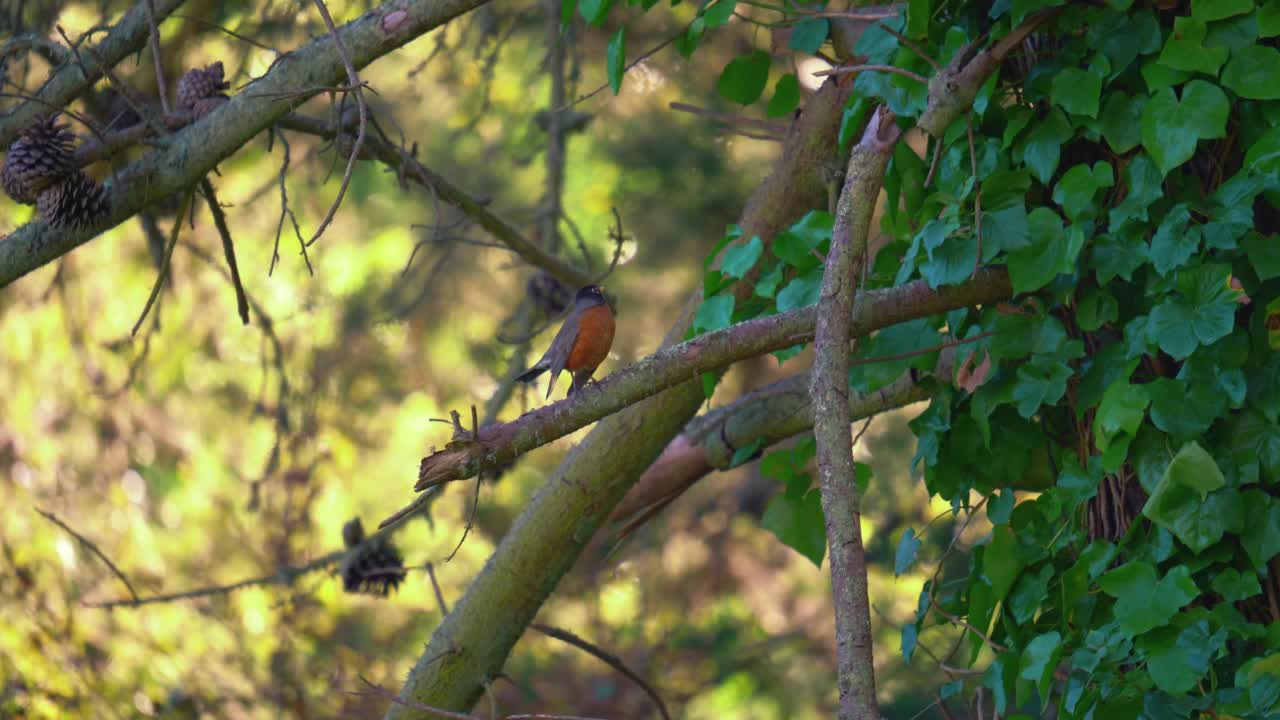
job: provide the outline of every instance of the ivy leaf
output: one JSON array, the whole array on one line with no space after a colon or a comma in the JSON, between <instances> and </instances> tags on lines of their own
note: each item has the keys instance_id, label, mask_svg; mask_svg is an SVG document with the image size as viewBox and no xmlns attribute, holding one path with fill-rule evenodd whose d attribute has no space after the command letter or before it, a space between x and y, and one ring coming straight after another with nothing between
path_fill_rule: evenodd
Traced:
<instances>
[{"instance_id":1,"label":"ivy leaf","mask_svg":"<svg viewBox=\"0 0 1280 720\"><path fill-rule=\"evenodd\" d=\"M754 293L758 296L764 298L774 298L778 287L783 278L783 265L780 263L773 263L770 268L761 275L754 288Z\"/></svg>"},{"instance_id":2,"label":"ivy leaf","mask_svg":"<svg viewBox=\"0 0 1280 720\"><path fill-rule=\"evenodd\" d=\"M579 0L578 5L579 12L586 21L594 26L601 27L608 16L613 4L613 0Z\"/></svg>"},{"instance_id":3,"label":"ivy leaf","mask_svg":"<svg viewBox=\"0 0 1280 720\"><path fill-rule=\"evenodd\" d=\"M1256 17L1259 37L1266 38L1280 35L1280 0L1267 0L1258 11Z\"/></svg>"},{"instance_id":4,"label":"ivy leaf","mask_svg":"<svg viewBox=\"0 0 1280 720\"><path fill-rule=\"evenodd\" d=\"M1009 598L1009 608L1014 618L1019 625L1023 625L1033 618L1037 610L1041 608L1045 600L1049 583L1054 574L1054 567L1052 563L1046 563L1036 572L1024 572L1015 585Z\"/></svg>"},{"instance_id":5,"label":"ivy leaf","mask_svg":"<svg viewBox=\"0 0 1280 720\"><path fill-rule=\"evenodd\" d=\"M1206 22L1218 20L1253 11L1254 7L1253 0L1191 0L1191 17Z\"/></svg>"},{"instance_id":6,"label":"ivy leaf","mask_svg":"<svg viewBox=\"0 0 1280 720\"><path fill-rule=\"evenodd\" d=\"M819 491L814 488L798 499L782 494L776 495L767 506L760 524L780 539L784 544L800 553L820 568L825 554L827 541Z\"/></svg>"},{"instance_id":7,"label":"ivy leaf","mask_svg":"<svg viewBox=\"0 0 1280 720\"><path fill-rule=\"evenodd\" d=\"M820 295L823 272L822 268L818 267L795 278L790 282L777 294L776 305L780 313L816 304Z\"/></svg>"},{"instance_id":8,"label":"ivy leaf","mask_svg":"<svg viewBox=\"0 0 1280 720\"><path fill-rule=\"evenodd\" d=\"M912 367L923 370L932 369L936 364L937 355L933 352L921 352L939 344L943 339L935 329L936 322L928 318L921 318L888 327L878 332L866 342L859 342L854 357L864 361L851 365L848 372L851 386L863 392L870 392L893 382L907 369ZM908 356L901 360L883 361L877 359L892 356Z\"/></svg>"},{"instance_id":9,"label":"ivy leaf","mask_svg":"<svg viewBox=\"0 0 1280 720\"><path fill-rule=\"evenodd\" d=\"M810 54L816 53L828 36L829 30L829 22L827 18L814 18L810 17L796 24L793 28L789 42L789 49L796 50Z\"/></svg>"},{"instance_id":10,"label":"ivy leaf","mask_svg":"<svg viewBox=\"0 0 1280 720\"><path fill-rule=\"evenodd\" d=\"M1055 74L1052 82L1050 94L1051 101L1072 114L1097 117L1102 81L1102 76L1090 70L1068 67Z\"/></svg>"},{"instance_id":11,"label":"ivy leaf","mask_svg":"<svg viewBox=\"0 0 1280 720\"><path fill-rule=\"evenodd\" d=\"M1018 677L1035 683L1041 697L1046 697L1050 682L1061 652L1061 635L1056 630L1036 636L1028 642L1023 651L1019 667Z\"/></svg>"},{"instance_id":12,"label":"ivy leaf","mask_svg":"<svg viewBox=\"0 0 1280 720\"><path fill-rule=\"evenodd\" d=\"M1000 525L993 528L991 539L983 556L983 575L990 582L994 601L998 602L1007 595L1022 568L1022 564L1018 554L1018 539L1009 525Z\"/></svg>"},{"instance_id":13,"label":"ivy leaf","mask_svg":"<svg viewBox=\"0 0 1280 720\"><path fill-rule=\"evenodd\" d=\"M1147 329L1147 337L1176 359L1183 360L1199 345L1209 345L1230 333L1234 325L1235 302L1236 292L1229 287L1230 269L1224 265L1206 265L1179 272L1174 284L1182 295L1167 299L1153 309Z\"/></svg>"},{"instance_id":14,"label":"ivy leaf","mask_svg":"<svg viewBox=\"0 0 1280 720\"><path fill-rule=\"evenodd\" d=\"M799 106L800 98L800 89L798 81L794 73L789 73L780 77L775 87L774 95L769 101L766 112L768 117L780 117L790 114Z\"/></svg>"},{"instance_id":15,"label":"ivy leaf","mask_svg":"<svg viewBox=\"0 0 1280 720\"><path fill-rule=\"evenodd\" d=\"M1072 129L1063 112L1055 107L1050 110L1045 119L1035 126L1020 146L1022 159L1038 180L1045 184L1049 183L1059 162L1062 145L1072 136Z\"/></svg>"},{"instance_id":16,"label":"ivy leaf","mask_svg":"<svg viewBox=\"0 0 1280 720\"><path fill-rule=\"evenodd\" d=\"M684 34L678 36L673 43L680 54L687 59L691 57L696 50L704 33L706 22L704 17L696 17L690 24L687 30Z\"/></svg>"},{"instance_id":17,"label":"ivy leaf","mask_svg":"<svg viewBox=\"0 0 1280 720\"><path fill-rule=\"evenodd\" d=\"M1061 273L1074 273L1078 256L1084 244L1084 234L1078 226L1072 226L1070 233L1064 232L1061 219L1050 209L1038 206L1028 216L1033 243L1031 247L1010 253L1008 265L1011 280L1016 293L1030 292L1045 286Z\"/></svg>"},{"instance_id":18,"label":"ivy leaf","mask_svg":"<svg viewBox=\"0 0 1280 720\"><path fill-rule=\"evenodd\" d=\"M1109 225L1111 232L1117 232L1128 220L1135 219L1145 222L1148 218L1148 208L1163 195L1163 178L1159 170L1147 154L1141 153L1135 156L1124 170L1124 182L1128 192L1124 200L1110 212Z\"/></svg>"},{"instance_id":19,"label":"ivy leaf","mask_svg":"<svg viewBox=\"0 0 1280 720\"><path fill-rule=\"evenodd\" d=\"M1242 573L1233 568L1227 568L1218 572L1212 581L1212 590L1222 596L1226 602L1235 602L1253 597L1261 593L1262 591L1257 574L1253 572Z\"/></svg>"},{"instance_id":20,"label":"ivy leaf","mask_svg":"<svg viewBox=\"0 0 1280 720\"><path fill-rule=\"evenodd\" d=\"M1183 88L1180 101L1171 88L1165 88L1154 93L1144 109L1142 123L1143 144L1163 174L1183 164L1194 154L1195 146L1200 139L1214 139L1224 137L1229 109L1228 99L1220 88L1202 80L1191 80Z\"/></svg>"},{"instance_id":21,"label":"ivy leaf","mask_svg":"<svg viewBox=\"0 0 1280 720\"><path fill-rule=\"evenodd\" d=\"M1251 489L1241 493L1245 516L1241 540L1254 568L1263 568L1270 559L1280 552L1280 506L1268 495L1261 490Z\"/></svg>"},{"instance_id":22,"label":"ivy leaf","mask_svg":"<svg viewBox=\"0 0 1280 720\"><path fill-rule=\"evenodd\" d=\"M702 15L707 28L714 28L726 25L732 16L737 4L735 0L719 0L714 4L706 8Z\"/></svg>"},{"instance_id":23,"label":"ivy leaf","mask_svg":"<svg viewBox=\"0 0 1280 720\"><path fill-rule=\"evenodd\" d=\"M1094 423L1098 447L1105 451L1110 439L1121 433L1131 436L1136 435L1150 401L1146 387L1139 385L1131 385L1126 376L1112 383L1104 393L1095 416Z\"/></svg>"},{"instance_id":24,"label":"ivy leaf","mask_svg":"<svg viewBox=\"0 0 1280 720\"><path fill-rule=\"evenodd\" d=\"M971 276L977 259L977 236L969 232L964 234L946 237L940 246L927 250L927 259L919 265L920 273L932 288L963 282Z\"/></svg>"},{"instance_id":25,"label":"ivy leaf","mask_svg":"<svg viewBox=\"0 0 1280 720\"><path fill-rule=\"evenodd\" d=\"M1264 133L1249 147L1249 151L1244 153L1244 167L1256 173L1265 174L1274 174L1280 167L1280 127L1275 127Z\"/></svg>"},{"instance_id":26,"label":"ivy leaf","mask_svg":"<svg viewBox=\"0 0 1280 720\"><path fill-rule=\"evenodd\" d=\"M1178 695L1184 694L1193 687L1207 669L1207 660L1204 668L1199 668L1192 662L1188 652L1178 646L1177 639L1179 635L1178 630L1173 627L1160 628L1141 639L1138 645L1146 657L1148 671L1157 688L1171 694ZM1195 652L1197 656L1203 657L1203 652Z\"/></svg>"},{"instance_id":27,"label":"ivy leaf","mask_svg":"<svg viewBox=\"0 0 1280 720\"><path fill-rule=\"evenodd\" d=\"M1153 424L1162 431L1176 438L1187 438L1199 436L1206 432L1214 420L1225 408L1226 396L1216 388L1205 385L1198 385L1190 393L1185 381L1166 378L1159 378L1147 385L1149 394L1152 399L1151 416Z\"/></svg>"},{"instance_id":28,"label":"ivy leaf","mask_svg":"<svg viewBox=\"0 0 1280 720\"><path fill-rule=\"evenodd\" d=\"M1131 97L1121 89L1109 94L1103 106L1098 125L1099 130L1115 153L1125 153L1137 146L1141 141L1141 118L1148 98L1143 95Z\"/></svg>"},{"instance_id":29,"label":"ivy leaf","mask_svg":"<svg viewBox=\"0 0 1280 720\"><path fill-rule=\"evenodd\" d=\"M1099 189L1112 187L1115 181L1111 165L1105 161L1099 161L1091 168L1086 164L1078 164L1067 171L1055 186L1052 197L1053 201L1063 207L1066 217L1073 222L1083 218L1091 217L1096 214L1097 208L1093 199Z\"/></svg>"},{"instance_id":30,"label":"ivy leaf","mask_svg":"<svg viewBox=\"0 0 1280 720\"><path fill-rule=\"evenodd\" d=\"M1280 99L1280 52L1274 48L1260 45L1252 45L1235 51L1222 74L1221 83L1243 98L1258 100L1271 100Z\"/></svg>"},{"instance_id":31,"label":"ivy leaf","mask_svg":"<svg viewBox=\"0 0 1280 720\"><path fill-rule=\"evenodd\" d=\"M1014 250L1027 247L1031 242L1029 222L1025 204L1020 203L998 210L988 211L984 208L982 215L983 231L983 262L988 262L1000 252L1006 250Z\"/></svg>"},{"instance_id":32,"label":"ivy leaf","mask_svg":"<svg viewBox=\"0 0 1280 720\"><path fill-rule=\"evenodd\" d=\"M1118 320L1118 304L1114 295L1099 289L1091 288L1085 291L1077 307L1077 323L1081 329L1087 332L1095 332L1106 324Z\"/></svg>"},{"instance_id":33,"label":"ivy leaf","mask_svg":"<svg viewBox=\"0 0 1280 720\"><path fill-rule=\"evenodd\" d=\"M1170 462L1154 491L1142 509L1143 514L1172 533L1196 554L1220 540L1226 528L1227 519L1223 517L1221 503L1209 504L1205 502L1211 492L1225 486L1225 478L1212 457L1197 442L1191 441L1184 445Z\"/></svg>"},{"instance_id":34,"label":"ivy leaf","mask_svg":"<svg viewBox=\"0 0 1280 720\"><path fill-rule=\"evenodd\" d=\"M1091 257L1096 276L1100 284L1107 285L1115 278L1119 277L1126 281L1130 281L1134 272L1145 263L1148 249L1147 244L1128 230L1117 234L1105 234L1097 237L1091 244Z\"/></svg>"},{"instance_id":35,"label":"ivy leaf","mask_svg":"<svg viewBox=\"0 0 1280 720\"><path fill-rule=\"evenodd\" d=\"M606 52L608 77L609 83L615 95L619 93L624 76L625 68L625 24L610 39Z\"/></svg>"},{"instance_id":36,"label":"ivy leaf","mask_svg":"<svg viewBox=\"0 0 1280 720\"><path fill-rule=\"evenodd\" d=\"M1191 215L1186 204L1180 204L1168 211L1152 239L1150 251L1150 258L1157 272L1161 275L1166 275L1172 270L1185 264L1198 248L1202 237L1200 229L1189 225Z\"/></svg>"},{"instance_id":37,"label":"ivy leaf","mask_svg":"<svg viewBox=\"0 0 1280 720\"><path fill-rule=\"evenodd\" d=\"M1191 17L1177 17L1174 21L1174 28L1156 62L1173 69L1190 72L1200 72L1215 76L1227 58L1227 49L1220 47L1206 47L1204 42L1207 31L1207 26L1204 20Z\"/></svg>"},{"instance_id":38,"label":"ivy leaf","mask_svg":"<svg viewBox=\"0 0 1280 720\"><path fill-rule=\"evenodd\" d=\"M1253 268L1258 275L1259 279L1264 281L1275 277L1280 276L1280 238L1275 235L1265 236L1252 231L1241 243Z\"/></svg>"},{"instance_id":39,"label":"ivy leaf","mask_svg":"<svg viewBox=\"0 0 1280 720\"><path fill-rule=\"evenodd\" d=\"M919 632L915 623L908 623L903 626L901 637L901 653L904 661L910 664L910 662L918 643L918 636Z\"/></svg>"},{"instance_id":40,"label":"ivy leaf","mask_svg":"<svg viewBox=\"0 0 1280 720\"><path fill-rule=\"evenodd\" d=\"M833 216L825 211L810 211L792 226L775 237L773 247L773 254L788 265L802 272L822 266L822 261L813 251L822 251L824 243L830 242L833 225Z\"/></svg>"},{"instance_id":41,"label":"ivy leaf","mask_svg":"<svg viewBox=\"0 0 1280 720\"><path fill-rule=\"evenodd\" d=\"M1186 566L1178 565L1158 582L1155 567L1146 561L1131 561L1103 575L1099 580L1099 585L1106 594L1116 599L1113 611L1121 629L1130 637L1137 636L1168 623L1176 612L1199 595L1199 591L1192 579Z\"/></svg>"},{"instance_id":42,"label":"ivy leaf","mask_svg":"<svg viewBox=\"0 0 1280 720\"><path fill-rule=\"evenodd\" d=\"M1017 371L1017 383L1013 390L1013 396L1019 414L1025 418L1032 418L1043 406L1056 404L1066 392L1067 381L1072 377L1073 371L1066 363L1058 359L1044 356L1037 356L1030 362L1019 367Z\"/></svg>"},{"instance_id":43,"label":"ivy leaf","mask_svg":"<svg viewBox=\"0 0 1280 720\"><path fill-rule=\"evenodd\" d=\"M744 245L735 246L730 248L725 252L721 267L722 272L730 277L741 279L753 268L763 252L763 243L758 236L753 236L749 242Z\"/></svg>"},{"instance_id":44,"label":"ivy leaf","mask_svg":"<svg viewBox=\"0 0 1280 720\"><path fill-rule=\"evenodd\" d=\"M908 570L915 563L918 551L922 543L912 528L906 528L898 544L895 557L894 575L899 576Z\"/></svg>"},{"instance_id":45,"label":"ivy leaf","mask_svg":"<svg viewBox=\"0 0 1280 720\"><path fill-rule=\"evenodd\" d=\"M704 299L696 311L693 324L695 332L700 333L722 329L730 325L736 298L732 295L718 295Z\"/></svg>"},{"instance_id":46,"label":"ivy leaf","mask_svg":"<svg viewBox=\"0 0 1280 720\"><path fill-rule=\"evenodd\" d=\"M763 51L755 51L749 55L741 56L729 62L724 69L717 83L717 92L723 97L743 105L749 105L759 98L765 88L771 61L769 54Z\"/></svg>"}]
</instances>

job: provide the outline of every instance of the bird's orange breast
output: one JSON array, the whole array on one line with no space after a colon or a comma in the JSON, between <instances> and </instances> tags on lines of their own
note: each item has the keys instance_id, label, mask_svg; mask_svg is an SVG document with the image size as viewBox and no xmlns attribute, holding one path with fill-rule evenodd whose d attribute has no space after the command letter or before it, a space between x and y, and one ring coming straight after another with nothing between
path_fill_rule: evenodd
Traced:
<instances>
[{"instance_id":1,"label":"bird's orange breast","mask_svg":"<svg viewBox=\"0 0 1280 720\"><path fill-rule=\"evenodd\" d=\"M595 369L607 356L615 333L615 320L608 306L603 304L583 310L578 319L578 334L565 366L567 370Z\"/></svg>"}]
</instances>

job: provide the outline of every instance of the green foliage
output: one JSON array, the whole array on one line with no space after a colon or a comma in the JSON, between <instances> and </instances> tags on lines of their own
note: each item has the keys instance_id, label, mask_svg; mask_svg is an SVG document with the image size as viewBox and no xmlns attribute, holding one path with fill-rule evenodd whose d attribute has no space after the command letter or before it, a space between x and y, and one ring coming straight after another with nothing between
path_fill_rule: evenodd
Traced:
<instances>
[{"instance_id":1,"label":"green foliage","mask_svg":"<svg viewBox=\"0 0 1280 720\"><path fill-rule=\"evenodd\" d=\"M942 389L912 425L927 489L963 512L973 491L987 497L990 534L969 553L968 570L922 590L920 612L902 631L902 656L919 664L919 638L935 624L951 624L933 606L968 622L962 660L986 669L964 687L984 686L1001 714L1038 713L1053 704L1061 718L1188 716L1205 710L1261 717L1280 703L1280 660L1252 673L1261 658L1280 658L1280 635L1258 619L1271 561L1280 548L1280 364L1280 206L1280 53L1268 39L1280 34L1280 5L1274 2L1195 2L1179 15L1128 2L1085 4L1009 0L992 4L988 14L940 3L912 2L890 27L904 32L942 62L965 42L995 43L1032 12L1060 4L1066 9L1041 30L1055 40L1020 73L1006 67L980 89L970 118L961 118L922 155L900 143L887 170L881 230L889 239L866 283L879 288L922 278L934 287L965 281L977 263L1007 267L1020 302L917 321L883 331L855 348L855 358L902 357L892 362L854 364L849 379L857 390L880 388L907 367L930 368L939 338L993 334L981 343L992 365L976 390ZM776 299L770 311L799 306L815 300L825 237L795 227L780 235L759 260L783 265L755 297ZM900 76L870 72L860 75L850 107L887 103L908 128L926 107L925 89ZM857 49L868 61L931 73L892 33L868 28ZM927 537L906 530L892 555L895 573L907 572L926 554ZM1009 491L1034 477L1046 478L1038 495L1017 498Z\"/></svg>"}]
</instances>

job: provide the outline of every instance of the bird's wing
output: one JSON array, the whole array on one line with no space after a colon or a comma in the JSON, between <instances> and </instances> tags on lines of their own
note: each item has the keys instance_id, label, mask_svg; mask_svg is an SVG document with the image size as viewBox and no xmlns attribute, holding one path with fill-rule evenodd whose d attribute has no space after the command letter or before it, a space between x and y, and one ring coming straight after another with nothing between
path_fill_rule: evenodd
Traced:
<instances>
[{"instance_id":1,"label":"bird's wing","mask_svg":"<svg viewBox=\"0 0 1280 720\"><path fill-rule=\"evenodd\" d=\"M556 379L564 368L572 351L579 332L579 320L580 312L575 308L566 319L554 339L545 356L548 361L551 377Z\"/></svg>"}]
</instances>

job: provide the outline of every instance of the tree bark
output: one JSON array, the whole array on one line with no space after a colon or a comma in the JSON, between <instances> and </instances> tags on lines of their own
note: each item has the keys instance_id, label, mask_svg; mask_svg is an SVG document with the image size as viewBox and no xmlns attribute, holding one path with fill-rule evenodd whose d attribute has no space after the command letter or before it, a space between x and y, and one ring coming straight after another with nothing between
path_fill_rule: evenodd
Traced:
<instances>
[{"instance_id":1,"label":"tree bark","mask_svg":"<svg viewBox=\"0 0 1280 720\"><path fill-rule=\"evenodd\" d=\"M892 113L882 106L872 117L858 145L853 149L839 202L818 305L815 332L815 358L809 387L813 405L818 474L827 534L835 613L839 710L840 720L871 720L879 717L875 687L865 554L861 538L859 502L850 431L849 391L849 348L855 292L866 256L868 230L892 149L900 134Z\"/></svg>"},{"instance_id":2,"label":"tree bark","mask_svg":"<svg viewBox=\"0 0 1280 720\"><path fill-rule=\"evenodd\" d=\"M127 219L154 200L193 186L220 162L307 99L345 81L346 71L329 36L324 35L281 57L267 74L250 84L215 111L165 139L168 144L125 168L107 187L112 209L105 224L93 229L57 229L41 221L30 222L0 242L0 288L81 245ZM390 2L337 29L357 69L489 0L412 0L408 2ZM145 11L140 21L145 28Z\"/></svg>"}]
</instances>

